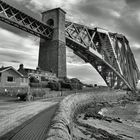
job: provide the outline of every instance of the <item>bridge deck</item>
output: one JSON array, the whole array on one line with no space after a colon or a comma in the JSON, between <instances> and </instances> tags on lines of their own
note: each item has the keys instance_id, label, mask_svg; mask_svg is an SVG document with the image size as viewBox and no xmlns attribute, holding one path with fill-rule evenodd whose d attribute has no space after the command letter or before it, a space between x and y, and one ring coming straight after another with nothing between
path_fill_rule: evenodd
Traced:
<instances>
[{"instance_id":1,"label":"bridge deck","mask_svg":"<svg viewBox=\"0 0 140 140\"><path fill-rule=\"evenodd\" d=\"M10 138L6 136L0 139L3 140L44 140L50 124L52 118L57 108L57 105L55 105L51 107L42 112L38 115L34 117L34 119L26 125L24 126L21 125L19 131L17 133L13 132L14 133L16 133L11 137Z\"/></svg>"}]
</instances>

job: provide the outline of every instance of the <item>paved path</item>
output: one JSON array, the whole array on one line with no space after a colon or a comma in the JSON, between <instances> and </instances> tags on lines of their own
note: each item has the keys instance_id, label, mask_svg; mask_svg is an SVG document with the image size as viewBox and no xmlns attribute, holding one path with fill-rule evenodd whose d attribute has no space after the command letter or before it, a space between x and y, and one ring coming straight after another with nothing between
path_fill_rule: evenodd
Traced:
<instances>
[{"instance_id":1,"label":"paved path","mask_svg":"<svg viewBox=\"0 0 140 140\"><path fill-rule=\"evenodd\" d=\"M42 112L29 123L22 128L21 126L21 128L16 134L9 139L9 138L7 139L6 137L6 140L44 140L48 129L52 118L57 108L57 105L55 105L51 107ZM2 138L2 140L5 140L5 138Z\"/></svg>"}]
</instances>

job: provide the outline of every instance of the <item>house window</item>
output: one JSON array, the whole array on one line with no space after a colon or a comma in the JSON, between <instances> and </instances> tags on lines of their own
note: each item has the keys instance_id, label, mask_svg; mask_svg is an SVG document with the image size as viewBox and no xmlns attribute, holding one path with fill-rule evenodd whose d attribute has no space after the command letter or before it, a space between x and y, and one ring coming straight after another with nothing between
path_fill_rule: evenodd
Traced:
<instances>
[{"instance_id":1,"label":"house window","mask_svg":"<svg viewBox=\"0 0 140 140\"><path fill-rule=\"evenodd\" d=\"M8 82L14 82L14 77L10 76L8 76L7 79Z\"/></svg>"}]
</instances>

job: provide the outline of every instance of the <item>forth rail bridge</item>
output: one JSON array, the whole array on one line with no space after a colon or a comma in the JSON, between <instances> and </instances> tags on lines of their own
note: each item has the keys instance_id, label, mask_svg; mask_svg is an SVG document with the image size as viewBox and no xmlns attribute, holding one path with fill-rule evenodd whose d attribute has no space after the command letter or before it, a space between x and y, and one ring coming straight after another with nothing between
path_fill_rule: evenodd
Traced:
<instances>
[{"instance_id":1,"label":"forth rail bridge","mask_svg":"<svg viewBox=\"0 0 140 140\"><path fill-rule=\"evenodd\" d=\"M66 72L66 46L72 49L74 53L86 62L91 64L94 67L104 80L107 85L108 86L114 89L122 89L126 88L132 91L136 90L137 83L140 78L140 73L136 63L128 41L124 35L108 31L101 28L93 28L66 20L65 19L66 12L60 8L53 9L46 11L42 13L42 22L28 15L14 7L10 5L4 1L0 0L0 21L4 22L17 28L36 36L40 38L39 54L38 65L42 70L48 71L52 71L56 74L58 78L66 77L67 73Z\"/></svg>"},{"instance_id":2,"label":"forth rail bridge","mask_svg":"<svg viewBox=\"0 0 140 140\"><path fill-rule=\"evenodd\" d=\"M53 9L42 13L42 22L34 18L29 16L21 11L9 5L3 1L0 1L0 20L11 25L41 38L40 45L38 66L43 70L49 71L53 71L60 78L66 77L66 46L72 49L74 53L84 60L84 61L90 63L94 67L104 80L109 87L114 88L122 88L126 86L131 90L135 90L137 82L140 78L140 74L132 52L127 39L124 35L110 32L100 28L92 28L85 26L87 25L82 25L68 21L65 21L65 11L59 8Z\"/></svg>"}]
</instances>

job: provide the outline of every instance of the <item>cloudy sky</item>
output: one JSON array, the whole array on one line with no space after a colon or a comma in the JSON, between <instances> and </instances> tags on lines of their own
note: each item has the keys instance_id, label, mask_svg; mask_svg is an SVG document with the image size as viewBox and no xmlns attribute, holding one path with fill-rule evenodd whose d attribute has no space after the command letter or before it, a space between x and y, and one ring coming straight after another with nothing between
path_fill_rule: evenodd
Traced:
<instances>
[{"instance_id":1,"label":"cloudy sky","mask_svg":"<svg viewBox=\"0 0 140 140\"><path fill-rule=\"evenodd\" d=\"M60 7L67 12L66 18L69 20L90 26L94 26L101 27L107 29L112 32L122 33L127 37L129 41L137 63L140 69L140 0L5 0L6 2L32 16L41 21L41 15L40 13L46 10L53 8ZM0 66L6 66L13 65L16 69L21 62L27 67L32 68L36 68L38 61L39 40L40 39L36 37L12 27L1 22L0 23L0 34L1 32L0 39ZM76 77L83 81L83 82L92 83L104 84L104 81L102 79L90 64L85 63L79 58L73 54L72 50L67 48L67 72L69 77Z\"/></svg>"}]
</instances>

